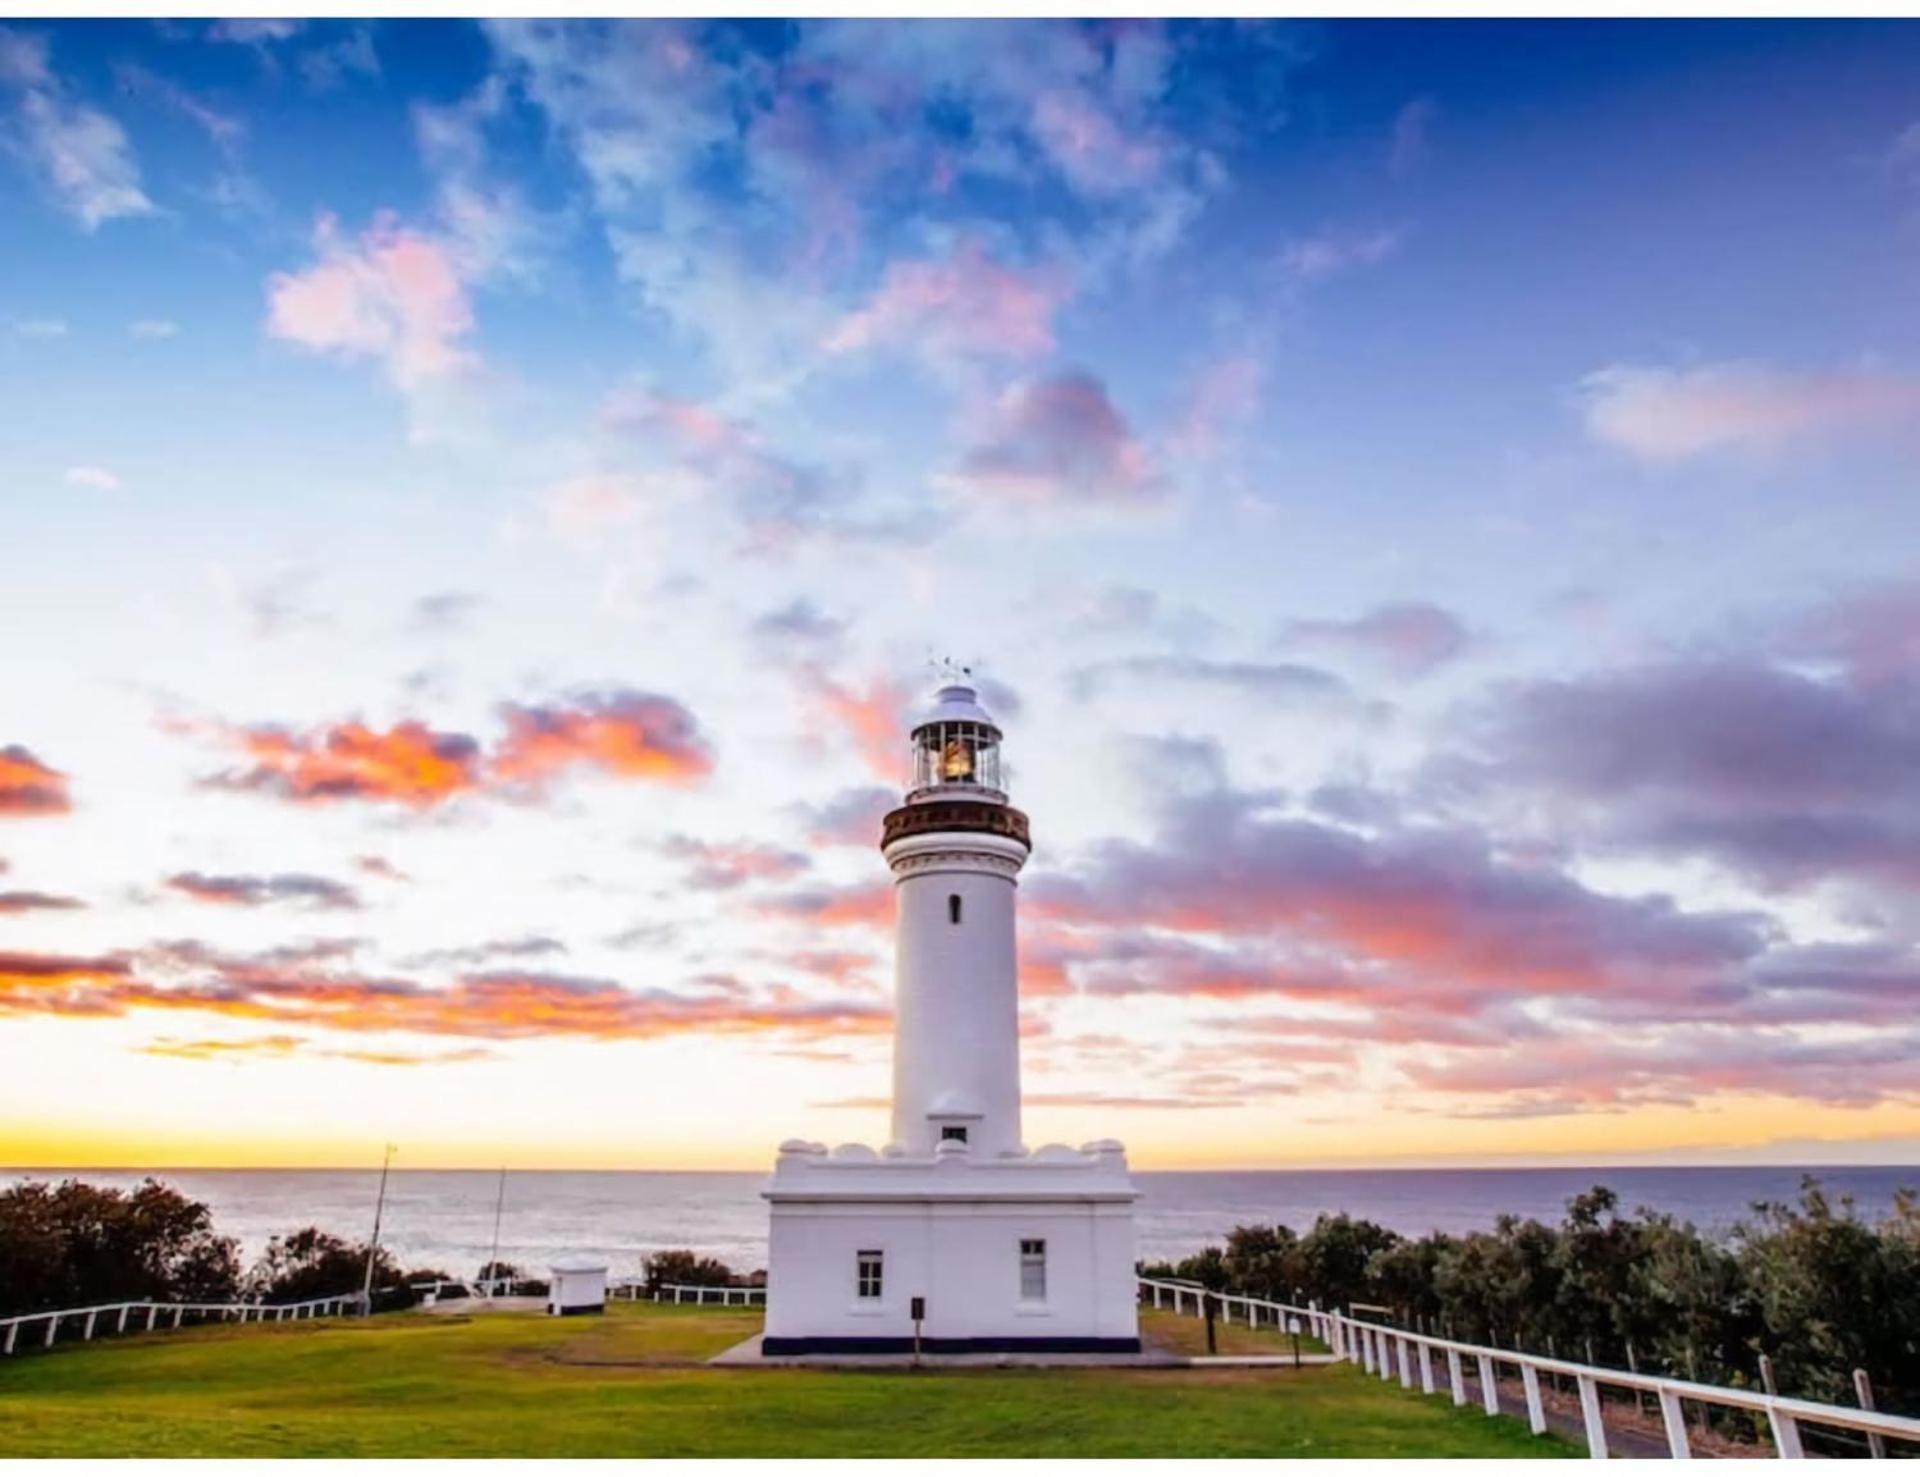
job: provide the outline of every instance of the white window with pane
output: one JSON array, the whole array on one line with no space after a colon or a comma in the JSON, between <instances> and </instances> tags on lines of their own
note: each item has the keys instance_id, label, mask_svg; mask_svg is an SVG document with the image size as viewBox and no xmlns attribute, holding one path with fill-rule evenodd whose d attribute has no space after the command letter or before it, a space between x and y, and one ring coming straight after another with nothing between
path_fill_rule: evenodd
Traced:
<instances>
[{"instance_id":1,"label":"white window with pane","mask_svg":"<svg viewBox=\"0 0 1920 1477\"><path fill-rule=\"evenodd\" d=\"M1022 1239L1019 1243L1020 1299L1024 1302L1044 1302L1046 1298L1046 1242L1042 1239Z\"/></svg>"},{"instance_id":2,"label":"white window with pane","mask_svg":"<svg viewBox=\"0 0 1920 1477\"><path fill-rule=\"evenodd\" d=\"M859 1300L880 1300L883 1289L883 1251L875 1249L857 1251L856 1259L856 1293Z\"/></svg>"}]
</instances>

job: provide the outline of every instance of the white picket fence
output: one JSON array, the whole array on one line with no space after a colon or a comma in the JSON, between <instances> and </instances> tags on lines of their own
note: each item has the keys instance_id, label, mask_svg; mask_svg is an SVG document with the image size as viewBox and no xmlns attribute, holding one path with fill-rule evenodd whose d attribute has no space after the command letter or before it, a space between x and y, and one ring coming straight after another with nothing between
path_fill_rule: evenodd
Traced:
<instances>
[{"instance_id":1,"label":"white picket fence","mask_svg":"<svg viewBox=\"0 0 1920 1477\"><path fill-rule=\"evenodd\" d=\"M103 1317L112 1322L111 1333L126 1333L135 1315L144 1314L144 1325L136 1324L132 1331L139 1332L179 1328L187 1317L197 1317L198 1321L251 1322L295 1320L337 1315L350 1307L357 1309L361 1302L357 1296L338 1296L288 1304L235 1303L166 1303L138 1301L99 1305L82 1308L29 1313L1 1319L0 1354L15 1354L22 1329L42 1324L40 1347L51 1347L70 1321L78 1322L83 1340L92 1340L100 1330Z\"/></svg>"},{"instance_id":2,"label":"white picket fence","mask_svg":"<svg viewBox=\"0 0 1920 1477\"><path fill-rule=\"evenodd\" d=\"M1608 1387L1656 1397L1670 1454L1677 1459L1692 1456L1683 1401L1765 1415L1778 1457L1803 1458L1801 1425L1845 1431L1866 1437L1873 1455L1884 1455L1886 1439L1920 1444L1920 1420L1866 1410L1590 1365L1416 1333L1337 1312L1219 1293L1223 1317L1237 1307L1248 1325L1295 1326L1323 1340L1337 1356L1360 1365L1365 1371L1428 1395L1439 1393L1435 1359L1441 1362L1446 1391L1456 1406L1468 1405L1464 1361L1474 1360L1482 1406L1488 1415L1499 1415L1497 1376L1503 1365L1519 1371L1531 1430L1538 1436L1548 1430L1541 1390L1541 1375L1572 1379L1579 1394L1582 1425L1590 1456L1603 1460L1609 1453L1600 1392ZM1171 1305L1176 1312L1204 1313L1204 1290L1193 1285L1140 1278L1140 1288L1150 1290L1155 1308Z\"/></svg>"},{"instance_id":3,"label":"white picket fence","mask_svg":"<svg viewBox=\"0 0 1920 1477\"><path fill-rule=\"evenodd\" d=\"M712 1302L727 1305L763 1306L766 1299L766 1287L702 1286L675 1284L662 1284L654 1296L654 1301L661 1302L702 1304Z\"/></svg>"}]
</instances>

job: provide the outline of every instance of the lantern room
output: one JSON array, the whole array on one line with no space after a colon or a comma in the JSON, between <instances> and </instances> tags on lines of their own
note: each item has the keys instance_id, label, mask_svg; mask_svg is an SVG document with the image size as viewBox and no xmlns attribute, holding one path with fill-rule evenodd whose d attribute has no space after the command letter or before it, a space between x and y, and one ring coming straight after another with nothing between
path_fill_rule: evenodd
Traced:
<instances>
[{"instance_id":1,"label":"lantern room","mask_svg":"<svg viewBox=\"0 0 1920 1477\"><path fill-rule=\"evenodd\" d=\"M934 704L912 731L912 767L908 800L952 790L988 791L1004 799L1000 758L1001 730L979 702L973 687L952 683L936 692Z\"/></svg>"}]
</instances>

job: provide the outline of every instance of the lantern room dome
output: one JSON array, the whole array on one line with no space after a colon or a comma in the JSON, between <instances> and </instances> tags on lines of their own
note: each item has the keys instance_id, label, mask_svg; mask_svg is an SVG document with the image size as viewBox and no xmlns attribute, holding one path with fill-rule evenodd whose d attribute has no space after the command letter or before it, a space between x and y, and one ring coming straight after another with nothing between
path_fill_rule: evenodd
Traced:
<instances>
[{"instance_id":1,"label":"lantern room dome","mask_svg":"<svg viewBox=\"0 0 1920 1477\"><path fill-rule=\"evenodd\" d=\"M943 686L935 693L932 705L917 718L914 725L916 730L929 724L941 722L969 722L986 726L998 730L998 724L980 703L975 688L965 684L955 683Z\"/></svg>"}]
</instances>

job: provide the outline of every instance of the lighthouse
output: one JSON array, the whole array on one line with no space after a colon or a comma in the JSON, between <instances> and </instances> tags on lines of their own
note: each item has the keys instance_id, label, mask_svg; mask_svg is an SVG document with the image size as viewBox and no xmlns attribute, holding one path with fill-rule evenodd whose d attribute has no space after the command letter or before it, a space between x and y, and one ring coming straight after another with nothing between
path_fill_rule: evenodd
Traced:
<instances>
[{"instance_id":1,"label":"lighthouse","mask_svg":"<svg viewBox=\"0 0 1920 1477\"><path fill-rule=\"evenodd\" d=\"M764 1194L770 1208L767 1320L761 1349L770 1356L876 1352L1138 1352L1133 1208L1136 1195L1121 1144L1110 1139L1027 1148L1022 1131L1016 902L1019 876L1032 851L1029 818L1009 801L1002 764L1002 731L970 684L952 681L939 689L909 731L907 783L901 804L886 815L879 840L895 891L895 1011L890 1139L883 1147L795 1138L784 1142Z\"/></svg>"},{"instance_id":2,"label":"lighthouse","mask_svg":"<svg viewBox=\"0 0 1920 1477\"><path fill-rule=\"evenodd\" d=\"M970 687L944 686L911 734L911 788L883 823L882 852L896 882L896 982L892 1141L909 1154L931 1155L943 1141L965 1144L980 1156L1018 1153L1021 1142L1015 906L1017 878L1030 853L1028 819L1008 803L999 772L1001 732Z\"/></svg>"}]
</instances>

